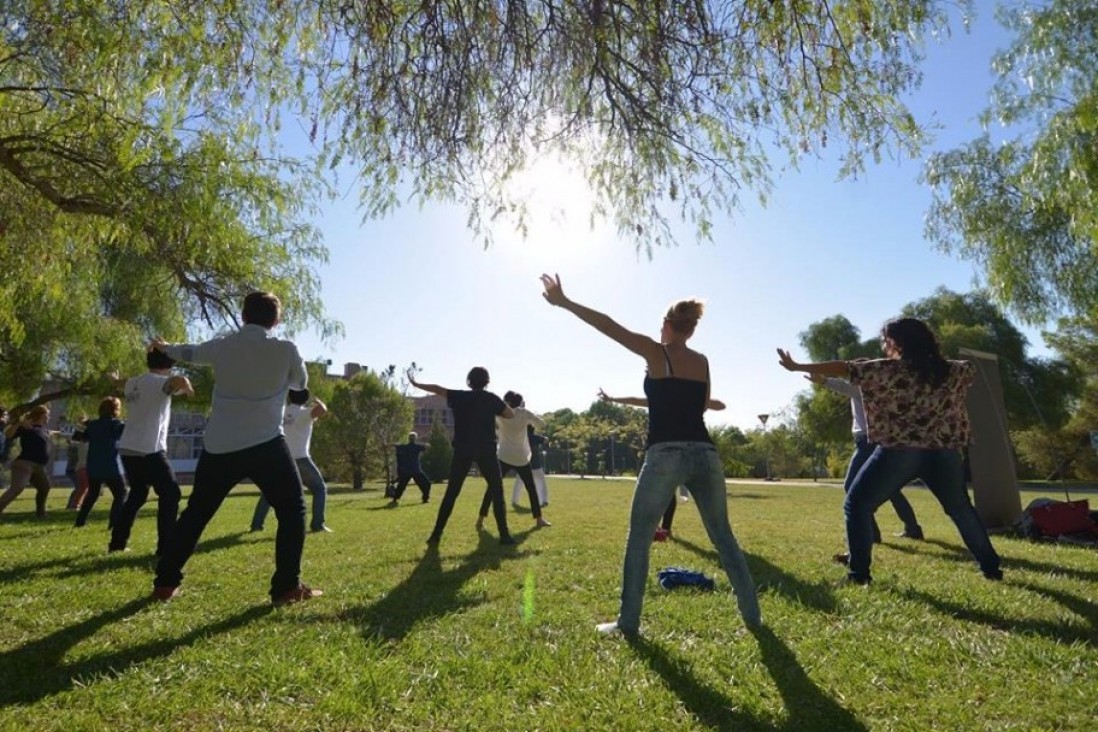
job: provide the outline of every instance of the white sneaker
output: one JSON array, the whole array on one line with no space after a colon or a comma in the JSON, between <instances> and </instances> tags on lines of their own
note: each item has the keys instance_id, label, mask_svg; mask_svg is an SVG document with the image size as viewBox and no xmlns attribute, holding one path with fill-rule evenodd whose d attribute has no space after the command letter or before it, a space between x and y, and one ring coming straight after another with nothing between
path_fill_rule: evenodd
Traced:
<instances>
[{"instance_id":1,"label":"white sneaker","mask_svg":"<svg viewBox=\"0 0 1098 732\"><path fill-rule=\"evenodd\" d=\"M596 625L596 631L601 634L608 635L619 632L620 630L616 621L612 622L601 623Z\"/></svg>"}]
</instances>

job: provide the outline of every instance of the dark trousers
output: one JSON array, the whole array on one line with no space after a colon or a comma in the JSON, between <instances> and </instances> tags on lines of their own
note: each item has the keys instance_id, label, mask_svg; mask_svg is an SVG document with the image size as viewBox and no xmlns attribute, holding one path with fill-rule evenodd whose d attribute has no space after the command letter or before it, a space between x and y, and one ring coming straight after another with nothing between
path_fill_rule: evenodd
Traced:
<instances>
[{"instance_id":1,"label":"dark trousers","mask_svg":"<svg viewBox=\"0 0 1098 732\"><path fill-rule=\"evenodd\" d=\"M470 450L455 450L452 461L446 490L440 505L435 527L430 538L433 542L440 539L471 466L475 463L488 485L488 491L501 540L511 537L507 527L503 496L503 483L494 443L478 449Z\"/></svg>"},{"instance_id":2,"label":"dark trousers","mask_svg":"<svg viewBox=\"0 0 1098 732\"><path fill-rule=\"evenodd\" d=\"M849 492L858 474L876 448L878 444L869 442L864 435L859 434L855 438L855 450L851 457L844 483L844 495ZM903 523L905 532L911 536L922 536L922 530L918 522L912 506L900 490L896 490L888 499L896 513ZM876 544L881 542L881 533L874 516L872 520L872 530L873 540Z\"/></svg>"},{"instance_id":3,"label":"dark trousers","mask_svg":"<svg viewBox=\"0 0 1098 732\"><path fill-rule=\"evenodd\" d=\"M127 546L137 514L148 498L150 486L158 497L157 516L157 556L162 555L166 540L175 526L181 495L181 491L165 453L160 452L139 456L123 455L121 459L130 488L128 496L114 522L109 549L113 551L123 550Z\"/></svg>"},{"instance_id":4,"label":"dark trousers","mask_svg":"<svg viewBox=\"0 0 1098 732\"><path fill-rule=\"evenodd\" d=\"M512 471L516 472L524 484L531 506L534 519L540 519L542 514L540 503L530 464L518 466L499 461L499 466L501 474L501 481ZM485 492L480 509L479 516L487 517L492 496L491 484Z\"/></svg>"},{"instance_id":5,"label":"dark trousers","mask_svg":"<svg viewBox=\"0 0 1098 732\"><path fill-rule=\"evenodd\" d=\"M986 576L1000 576L1000 559L993 547L986 531L970 500L965 483L963 461L958 449L909 449L887 448L878 446L859 472L844 501L849 555L849 577L858 582L869 582L872 551L872 519L874 511L907 483L917 478L922 479L956 526L963 541Z\"/></svg>"},{"instance_id":6,"label":"dark trousers","mask_svg":"<svg viewBox=\"0 0 1098 732\"><path fill-rule=\"evenodd\" d=\"M280 436L273 440L238 451L217 454L203 451L197 463L193 490L158 563L155 587L175 587L182 583L182 569L194 551L201 534L231 489L245 479L251 479L274 510L278 524L275 545L275 570L271 582L271 596L276 597L300 585L300 567L304 541L306 509L301 479L284 438Z\"/></svg>"},{"instance_id":7,"label":"dark trousers","mask_svg":"<svg viewBox=\"0 0 1098 732\"><path fill-rule=\"evenodd\" d=\"M427 502L429 499L431 483L426 474L421 470L413 472L404 472L398 471L398 476L394 494L392 500L400 500L409 482L413 480L421 491L423 502Z\"/></svg>"},{"instance_id":8,"label":"dark trousers","mask_svg":"<svg viewBox=\"0 0 1098 732\"><path fill-rule=\"evenodd\" d=\"M81 505L74 525L80 527L85 525L89 514L101 493L102 487L105 483L113 496L110 512L108 528L113 528L118 521L127 497L125 484L121 475L94 476L89 474L89 489Z\"/></svg>"}]
</instances>

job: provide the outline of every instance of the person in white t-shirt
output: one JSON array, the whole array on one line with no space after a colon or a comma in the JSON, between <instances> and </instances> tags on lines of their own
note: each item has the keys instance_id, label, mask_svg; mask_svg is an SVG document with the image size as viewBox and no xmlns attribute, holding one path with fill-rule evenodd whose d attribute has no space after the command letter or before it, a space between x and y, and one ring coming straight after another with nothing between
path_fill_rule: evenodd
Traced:
<instances>
[{"instance_id":1,"label":"person in white t-shirt","mask_svg":"<svg viewBox=\"0 0 1098 732\"><path fill-rule=\"evenodd\" d=\"M312 505L311 532L332 532L325 524L325 514L327 487L324 478L310 456L310 445L314 422L329 412L326 405L318 399L310 399L310 391L306 389L288 391L288 402L283 419L283 433L304 485L313 496ZM270 503L261 494L254 511L250 531L257 532L263 530L265 520L270 509Z\"/></svg>"},{"instance_id":2,"label":"person in white t-shirt","mask_svg":"<svg viewBox=\"0 0 1098 732\"><path fill-rule=\"evenodd\" d=\"M166 455L168 429L173 395L194 395L193 387L185 376L171 374L175 361L162 352L151 349L145 357L149 371L126 381L123 391L127 415L126 427L118 443L118 452L131 489L113 525L108 551L125 551L138 513L147 500L150 486L158 497L157 516L157 556L161 555L167 538L176 523L181 492Z\"/></svg>"},{"instance_id":3,"label":"person in white t-shirt","mask_svg":"<svg viewBox=\"0 0 1098 732\"><path fill-rule=\"evenodd\" d=\"M497 419L498 444L497 455L499 460L502 477L506 477L512 469L523 481L529 498L533 516L538 528L552 526L543 516L542 509L531 467L532 451L527 435L527 425L543 427L544 423L539 416L525 408L522 395L509 390L502 399L513 410L514 416L510 419ZM490 494L487 490L482 502L477 524L478 530L487 516L491 501Z\"/></svg>"}]
</instances>

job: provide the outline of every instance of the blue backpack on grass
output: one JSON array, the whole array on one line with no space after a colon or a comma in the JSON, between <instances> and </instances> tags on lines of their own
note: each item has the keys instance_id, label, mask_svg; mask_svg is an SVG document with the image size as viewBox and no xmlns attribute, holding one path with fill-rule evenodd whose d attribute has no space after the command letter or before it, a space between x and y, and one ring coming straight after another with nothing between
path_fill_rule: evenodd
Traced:
<instances>
[{"instance_id":1,"label":"blue backpack on grass","mask_svg":"<svg viewBox=\"0 0 1098 732\"><path fill-rule=\"evenodd\" d=\"M704 590L711 591L715 589L715 581L703 573L678 567L669 567L660 570L657 574L658 582L663 589L669 590L681 587L692 587Z\"/></svg>"}]
</instances>

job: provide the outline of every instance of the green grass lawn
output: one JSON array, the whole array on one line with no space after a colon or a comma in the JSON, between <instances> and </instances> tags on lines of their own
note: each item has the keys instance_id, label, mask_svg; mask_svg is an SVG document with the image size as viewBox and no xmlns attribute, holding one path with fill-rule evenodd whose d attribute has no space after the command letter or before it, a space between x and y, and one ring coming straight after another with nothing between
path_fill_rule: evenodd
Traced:
<instances>
[{"instance_id":1,"label":"green grass lawn","mask_svg":"<svg viewBox=\"0 0 1098 732\"><path fill-rule=\"evenodd\" d=\"M68 492L56 489L49 518L34 520L30 490L0 518L0 729L511 730L1094 730L1098 713L1098 554L1091 550L996 537L1007 577L1001 584L984 580L927 490L907 490L928 537L925 543L891 538L901 527L887 504L878 515L887 541L876 550L872 587L838 586L844 571L829 560L843 545L839 487L733 485L729 499L731 518L759 587L766 629L753 635L744 629L692 504L680 504L673 541L652 546L652 571L674 564L704 571L718 580L718 592L664 591L650 581L639 643L595 634L594 624L614 618L632 482L550 479L552 528L532 532L529 512L508 510L519 547L499 547L493 530L479 537L472 527L484 484L470 478L437 555L424 551L443 486L426 506L412 489L401 508L389 511L376 486L364 492L334 492L327 521L336 533L307 537L303 579L328 593L315 601L273 610L266 599L273 562L274 515L265 533L247 534L256 489L241 486L226 500L188 566L182 596L167 604L150 603L155 523L151 504L139 516L130 553L107 556L106 499L83 530L71 528L72 514L58 509Z\"/></svg>"}]
</instances>

